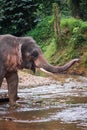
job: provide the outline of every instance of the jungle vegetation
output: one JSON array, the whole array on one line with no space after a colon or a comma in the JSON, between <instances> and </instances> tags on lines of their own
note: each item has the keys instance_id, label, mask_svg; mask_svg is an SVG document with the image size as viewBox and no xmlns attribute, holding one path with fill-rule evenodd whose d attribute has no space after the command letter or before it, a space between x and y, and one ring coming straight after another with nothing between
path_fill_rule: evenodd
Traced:
<instances>
[{"instance_id":1,"label":"jungle vegetation","mask_svg":"<svg viewBox=\"0 0 87 130\"><path fill-rule=\"evenodd\" d=\"M0 0L0 34L4 34L9 33L18 36L32 36L37 42L37 43L42 49L45 55L49 61L53 64L63 64L67 61L74 58L80 58L81 60L81 64L83 67L87 67L87 0L49 0L51 1L45 0L20 0L22 1L14 0Z\"/></svg>"}]
</instances>

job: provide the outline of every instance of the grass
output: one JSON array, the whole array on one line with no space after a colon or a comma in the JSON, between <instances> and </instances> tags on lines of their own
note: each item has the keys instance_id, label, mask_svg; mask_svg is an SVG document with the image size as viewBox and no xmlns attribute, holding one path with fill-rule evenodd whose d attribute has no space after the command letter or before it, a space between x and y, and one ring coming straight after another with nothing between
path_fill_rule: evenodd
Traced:
<instances>
[{"instance_id":1,"label":"grass","mask_svg":"<svg viewBox=\"0 0 87 130\"><path fill-rule=\"evenodd\" d=\"M53 39L51 39L50 43L47 47L46 52L44 53L46 58L50 61L52 62L53 59L52 58L55 54L57 50L55 42L55 41L54 37Z\"/></svg>"},{"instance_id":2,"label":"grass","mask_svg":"<svg viewBox=\"0 0 87 130\"><path fill-rule=\"evenodd\" d=\"M40 22L39 22L35 28L35 29L32 30L25 35L27 35L31 36L36 40L38 45L40 45L43 49L44 45L44 43L45 45L47 41L48 43L48 39L51 38L52 34L53 36L53 25L52 27L53 21L53 17L52 16L48 16L46 17Z\"/></svg>"}]
</instances>

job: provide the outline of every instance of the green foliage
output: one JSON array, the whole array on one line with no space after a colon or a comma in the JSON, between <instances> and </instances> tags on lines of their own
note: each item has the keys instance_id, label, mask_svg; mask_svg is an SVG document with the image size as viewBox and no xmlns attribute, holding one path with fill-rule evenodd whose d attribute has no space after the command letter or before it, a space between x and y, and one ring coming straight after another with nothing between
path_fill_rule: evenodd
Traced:
<instances>
[{"instance_id":1,"label":"green foliage","mask_svg":"<svg viewBox=\"0 0 87 130\"><path fill-rule=\"evenodd\" d=\"M82 46L86 40L81 33L79 27L75 28L74 27L72 34L73 32L73 34L70 39L69 43L70 43L73 49L78 49L76 48L82 47Z\"/></svg>"},{"instance_id":2,"label":"green foliage","mask_svg":"<svg viewBox=\"0 0 87 130\"><path fill-rule=\"evenodd\" d=\"M0 2L2 2L1 10L0 19L0 33L10 33L16 35L23 35L26 31L31 29L35 24L34 22L35 18L34 13L37 7L37 5L32 1L34 0L21 0L23 1L13 0L15 1L9 0L10 1L6 0L0 0Z\"/></svg>"},{"instance_id":3,"label":"green foliage","mask_svg":"<svg viewBox=\"0 0 87 130\"><path fill-rule=\"evenodd\" d=\"M67 0L63 0L61 1L60 2L60 6L59 4L60 10L60 14L61 12L62 16L67 16L65 17L70 16L71 11L70 10L69 5Z\"/></svg>"},{"instance_id":4,"label":"green foliage","mask_svg":"<svg viewBox=\"0 0 87 130\"><path fill-rule=\"evenodd\" d=\"M84 67L87 67L87 52L85 52L83 61Z\"/></svg>"},{"instance_id":5,"label":"green foliage","mask_svg":"<svg viewBox=\"0 0 87 130\"><path fill-rule=\"evenodd\" d=\"M68 28L70 32L70 33L68 41L68 45L71 44L69 45L73 47L73 49L78 49L76 48L81 47L85 44L83 43L86 43L87 39L84 35L85 34L87 34L87 22L83 22L82 20L77 19L70 17L72 18L66 19L62 19L61 22L61 27L64 29Z\"/></svg>"},{"instance_id":6,"label":"green foliage","mask_svg":"<svg viewBox=\"0 0 87 130\"><path fill-rule=\"evenodd\" d=\"M53 17L52 16L48 16L46 17L40 22L39 22L35 28L35 29L32 30L27 33L26 35L32 36L37 42L39 45L43 47L44 45L45 43L46 45L46 40L48 40L53 34L53 25L52 27L53 23Z\"/></svg>"},{"instance_id":7,"label":"green foliage","mask_svg":"<svg viewBox=\"0 0 87 130\"><path fill-rule=\"evenodd\" d=\"M80 0L80 7L81 17L83 20L87 20L87 0Z\"/></svg>"},{"instance_id":8,"label":"green foliage","mask_svg":"<svg viewBox=\"0 0 87 130\"><path fill-rule=\"evenodd\" d=\"M69 0L69 4L71 8L72 16L82 18L80 19L87 20L87 0Z\"/></svg>"},{"instance_id":9,"label":"green foliage","mask_svg":"<svg viewBox=\"0 0 87 130\"><path fill-rule=\"evenodd\" d=\"M87 22L81 22L81 28L80 29L82 34L87 34Z\"/></svg>"},{"instance_id":10,"label":"green foliage","mask_svg":"<svg viewBox=\"0 0 87 130\"><path fill-rule=\"evenodd\" d=\"M47 47L46 45L46 52L44 53L46 58L52 63L52 58L55 54L57 50L55 42L55 41L54 37L53 39L50 39L50 43Z\"/></svg>"},{"instance_id":11,"label":"green foliage","mask_svg":"<svg viewBox=\"0 0 87 130\"><path fill-rule=\"evenodd\" d=\"M80 15L80 4L79 6L80 0L69 0L69 5L71 9L71 12L72 16L77 17L81 16Z\"/></svg>"},{"instance_id":12,"label":"green foliage","mask_svg":"<svg viewBox=\"0 0 87 130\"><path fill-rule=\"evenodd\" d=\"M31 30L31 29L35 27L35 26L38 22L43 20L44 17L52 15L52 7L54 2L58 3L59 9L59 17L62 13L62 16L70 16L70 12L71 12L69 7L71 4L71 9L73 13L73 16L81 18L84 20L87 20L87 0L62 0L64 1L58 0L49 0L51 1L45 0L20 0L22 1L17 0L11 1L13 0L0 0L0 33L2 34L6 33L10 33L18 36L26 34L26 32ZM78 21L76 24L75 22L73 18L72 17L71 21L68 21L68 25L69 25L72 32L73 28L73 27L78 26ZM79 21L79 27L81 26ZM74 24L71 23L74 22ZM84 31L84 26L83 29ZM71 26L72 24L72 28ZM66 24L67 26L67 23Z\"/></svg>"},{"instance_id":13,"label":"green foliage","mask_svg":"<svg viewBox=\"0 0 87 130\"><path fill-rule=\"evenodd\" d=\"M79 57L83 54L82 49L85 48L86 50L87 46L86 48L87 44L87 22L83 22L82 20L76 19L71 17L71 18L66 19L66 18L61 19L61 24L60 22L61 28L61 32L58 38L58 41L57 42L61 43L57 45L60 45L56 47L58 47L57 51L58 49L59 53L62 51L61 55L58 55L57 53L56 57L59 57L53 62L57 63L61 63L59 62L63 63L69 59L71 59ZM85 65L87 61L87 57L85 55L84 59L84 63ZM63 60L60 59L65 59Z\"/></svg>"},{"instance_id":14,"label":"green foliage","mask_svg":"<svg viewBox=\"0 0 87 130\"><path fill-rule=\"evenodd\" d=\"M37 23L43 19L43 17L44 17L51 14L52 10L52 2L53 4L54 0L49 0L51 1L45 0L46 1L40 0L41 1L37 0L12 0L14 1L10 0L9 1L7 0L0 0L0 32L1 34L8 33L13 34L19 36L23 35L28 31L29 31L33 28L34 28Z\"/></svg>"},{"instance_id":15,"label":"green foliage","mask_svg":"<svg viewBox=\"0 0 87 130\"><path fill-rule=\"evenodd\" d=\"M80 29L81 25L81 20L78 19L78 20L72 17L68 18L62 18L61 21L61 28L69 28L69 29L72 34L73 29L77 27L79 27Z\"/></svg>"},{"instance_id":16,"label":"green foliage","mask_svg":"<svg viewBox=\"0 0 87 130\"><path fill-rule=\"evenodd\" d=\"M37 21L38 19L39 21L45 17L43 16L51 15L52 13L52 5L54 1L55 0L49 0L51 1L45 0L36 0L34 1L38 4L38 8L37 8L35 13L37 17Z\"/></svg>"}]
</instances>

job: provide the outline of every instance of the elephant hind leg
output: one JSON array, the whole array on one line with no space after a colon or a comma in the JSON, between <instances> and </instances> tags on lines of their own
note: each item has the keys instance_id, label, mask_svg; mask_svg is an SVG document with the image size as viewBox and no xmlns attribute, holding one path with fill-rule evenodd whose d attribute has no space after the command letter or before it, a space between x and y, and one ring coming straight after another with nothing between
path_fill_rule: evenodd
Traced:
<instances>
[{"instance_id":1,"label":"elephant hind leg","mask_svg":"<svg viewBox=\"0 0 87 130\"><path fill-rule=\"evenodd\" d=\"M18 80L18 76L17 72L9 72L6 74L6 78L8 86L8 92L10 105L13 106L16 104L17 96Z\"/></svg>"}]
</instances>

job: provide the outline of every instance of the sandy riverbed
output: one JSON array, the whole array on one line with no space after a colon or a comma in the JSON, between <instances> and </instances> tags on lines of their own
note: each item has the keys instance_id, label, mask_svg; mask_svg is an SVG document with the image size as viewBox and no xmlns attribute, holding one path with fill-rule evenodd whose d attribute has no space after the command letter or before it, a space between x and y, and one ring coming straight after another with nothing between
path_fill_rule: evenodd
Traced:
<instances>
[{"instance_id":1,"label":"sandy riverbed","mask_svg":"<svg viewBox=\"0 0 87 130\"><path fill-rule=\"evenodd\" d=\"M59 82L55 80L53 80L51 76L46 77L36 76L24 71L20 71L18 72L19 78L19 88L28 87L33 87L46 85L55 84ZM5 79L4 78L2 85L2 87L0 88L7 89L7 84Z\"/></svg>"}]
</instances>

